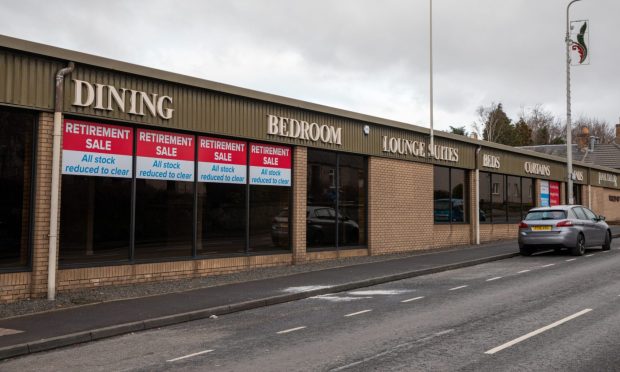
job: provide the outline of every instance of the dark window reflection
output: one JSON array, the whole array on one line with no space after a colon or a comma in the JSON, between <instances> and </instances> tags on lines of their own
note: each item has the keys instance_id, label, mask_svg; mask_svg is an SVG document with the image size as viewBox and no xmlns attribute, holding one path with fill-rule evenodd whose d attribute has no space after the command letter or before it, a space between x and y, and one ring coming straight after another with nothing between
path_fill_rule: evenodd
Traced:
<instances>
[{"instance_id":1,"label":"dark window reflection","mask_svg":"<svg viewBox=\"0 0 620 372\"><path fill-rule=\"evenodd\" d=\"M220 253L241 253L245 252L246 228L246 185L216 183L198 183L198 221L197 255Z\"/></svg>"},{"instance_id":2,"label":"dark window reflection","mask_svg":"<svg viewBox=\"0 0 620 372\"><path fill-rule=\"evenodd\" d=\"M573 184L573 190L574 204L577 205L581 205L582 203L582 185L574 183ZM567 204L569 203L568 198L568 193L566 193ZM568 185L568 183L565 184Z\"/></svg>"},{"instance_id":3,"label":"dark window reflection","mask_svg":"<svg viewBox=\"0 0 620 372\"><path fill-rule=\"evenodd\" d=\"M307 175L308 181L306 230L307 242L307 248L330 247L336 247L336 201L337 197L336 184L337 154L331 152L314 150L308 149L308 171Z\"/></svg>"},{"instance_id":4,"label":"dark window reflection","mask_svg":"<svg viewBox=\"0 0 620 372\"><path fill-rule=\"evenodd\" d=\"M59 260L60 264L83 263L101 261L124 260L129 258L130 223L131 205L131 179L62 175L62 193L60 231Z\"/></svg>"},{"instance_id":5,"label":"dark window reflection","mask_svg":"<svg viewBox=\"0 0 620 372\"><path fill-rule=\"evenodd\" d=\"M508 223L518 222L522 219L521 212L521 198L522 198L520 177L511 176L507 176L507 196L508 218Z\"/></svg>"},{"instance_id":6,"label":"dark window reflection","mask_svg":"<svg viewBox=\"0 0 620 372\"><path fill-rule=\"evenodd\" d=\"M339 182L339 203L338 208L339 212L338 229L338 246L357 246L366 244L366 162L364 158L360 156L348 155L339 155L339 172L338 176Z\"/></svg>"},{"instance_id":7,"label":"dark window reflection","mask_svg":"<svg viewBox=\"0 0 620 372\"><path fill-rule=\"evenodd\" d=\"M535 204L535 200L534 185L533 179L529 178L521 178L522 186L522 215L525 216L530 209L534 208Z\"/></svg>"},{"instance_id":8,"label":"dark window reflection","mask_svg":"<svg viewBox=\"0 0 620 372\"><path fill-rule=\"evenodd\" d=\"M249 232L250 236L249 249L254 252L264 251L285 250L290 250L289 225L289 213L290 187L272 186L250 185L250 223Z\"/></svg>"},{"instance_id":9,"label":"dark window reflection","mask_svg":"<svg viewBox=\"0 0 620 372\"><path fill-rule=\"evenodd\" d=\"M365 157L318 150L308 150L308 155L307 232L307 247L311 249L361 246L366 245L367 213L367 161Z\"/></svg>"},{"instance_id":10,"label":"dark window reflection","mask_svg":"<svg viewBox=\"0 0 620 372\"><path fill-rule=\"evenodd\" d=\"M0 268L19 267L27 266L29 262L29 239L31 191L31 179L33 152L32 150L34 121L34 115L9 110L0 112Z\"/></svg>"},{"instance_id":11,"label":"dark window reflection","mask_svg":"<svg viewBox=\"0 0 620 372\"><path fill-rule=\"evenodd\" d=\"M485 172L479 172L479 179L479 218L480 222L490 223L492 214L491 193L491 173Z\"/></svg>"},{"instance_id":12,"label":"dark window reflection","mask_svg":"<svg viewBox=\"0 0 620 372\"><path fill-rule=\"evenodd\" d=\"M493 223L506 223L507 218L506 199L505 184L506 176L498 174L492 174L491 192L492 194L492 217Z\"/></svg>"},{"instance_id":13,"label":"dark window reflection","mask_svg":"<svg viewBox=\"0 0 620 372\"><path fill-rule=\"evenodd\" d=\"M434 190L433 194L434 200L434 222L451 222L451 213L452 207L450 199L450 168L445 167L435 166L434 169Z\"/></svg>"},{"instance_id":14,"label":"dark window reflection","mask_svg":"<svg viewBox=\"0 0 620 372\"><path fill-rule=\"evenodd\" d=\"M190 257L192 252L194 183L190 182L171 181L136 179L136 210L135 253L136 259L166 258L177 257Z\"/></svg>"},{"instance_id":15,"label":"dark window reflection","mask_svg":"<svg viewBox=\"0 0 620 372\"><path fill-rule=\"evenodd\" d=\"M465 170L459 169L450 169L450 183L452 192L451 195L451 222L468 222L468 217L466 213L467 207L466 209L467 204L465 188L466 188L465 175Z\"/></svg>"}]
</instances>

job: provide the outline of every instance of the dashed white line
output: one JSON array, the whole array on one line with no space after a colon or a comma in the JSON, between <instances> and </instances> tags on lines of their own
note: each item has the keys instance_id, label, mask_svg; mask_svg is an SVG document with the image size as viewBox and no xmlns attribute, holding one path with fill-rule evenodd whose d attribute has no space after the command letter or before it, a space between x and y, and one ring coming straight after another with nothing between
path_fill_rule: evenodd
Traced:
<instances>
[{"instance_id":1,"label":"dashed white line","mask_svg":"<svg viewBox=\"0 0 620 372\"><path fill-rule=\"evenodd\" d=\"M176 358L168 360L166 361L169 362L173 362L184 359L200 355L208 353L215 351L211 349L210 350L206 350L199 352L194 353Z\"/></svg>"},{"instance_id":2,"label":"dashed white line","mask_svg":"<svg viewBox=\"0 0 620 372\"><path fill-rule=\"evenodd\" d=\"M460 286L449 289L449 291L459 290L460 289L468 287L468 285L464 285Z\"/></svg>"},{"instance_id":3,"label":"dashed white line","mask_svg":"<svg viewBox=\"0 0 620 372\"><path fill-rule=\"evenodd\" d=\"M587 254L589 255L585 255L585 257L590 257L594 255L592 254Z\"/></svg>"},{"instance_id":4,"label":"dashed white line","mask_svg":"<svg viewBox=\"0 0 620 372\"><path fill-rule=\"evenodd\" d=\"M485 352L485 354L494 354L498 352L514 345L525 340L535 336L548 330L558 326L566 322L592 311L592 309L585 309L581 311L562 319L544 327L538 329L515 339Z\"/></svg>"},{"instance_id":5,"label":"dashed white line","mask_svg":"<svg viewBox=\"0 0 620 372\"><path fill-rule=\"evenodd\" d=\"M556 265L553 263L551 264L549 264L541 266L541 268L543 268L550 267Z\"/></svg>"},{"instance_id":6,"label":"dashed white line","mask_svg":"<svg viewBox=\"0 0 620 372\"><path fill-rule=\"evenodd\" d=\"M302 326L293 328L290 329L284 330L277 332L277 334L284 334L296 331L307 328L306 326Z\"/></svg>"},{"instance_id":7,"label":"dashed white line","mask_svg":"<svg viewBox=\"0 0 620 372\"><path fill-rule=\"evenodd\" d=\"M532 271L529 269L525 269L527 270L523 270L516 273L520 274Z\"/></svg>"},{"instance_id":8,"label":"dashed white line","mask_svg":"<svg viewBox=\"0 0 620 372\"><path fill-rule=\"evenodd\" d=\"M344 315L345 317L349 317L358 315L362 314L373 311L369 309L365 310L364 310L348 314Z\"/></svg>"},{"instance_id":9,"label":"dashed white line","mask_svg":"<svg viewBox=\"0 0 620 372\"><path fill-rule=\"evenodd\" d=\"M573 258L565 260L566 262L570 262L576 260L576 258Z\"/></svg>"},{"instance_id":10,"label":"dashed white line","mask_svg":"<svg viewBox=\"0 0 620 372\"><path fill-rule=\"evenodd\" d=\"M503 277L492 277L494 278L490 278L486 280L488 282L500 279Z\"/></svg>"},{"instance_id":11,"label":"dashed white line","mask_svg":"<svg viewBox=\"0 0 620 372\"><path fill-rule=\"evenodd\" d=\"M420 297L416 297L408 299L401 301L403 303L411 302L414 301L424 298L424 296L418 296Z\"/></svg>"}]
</instances>

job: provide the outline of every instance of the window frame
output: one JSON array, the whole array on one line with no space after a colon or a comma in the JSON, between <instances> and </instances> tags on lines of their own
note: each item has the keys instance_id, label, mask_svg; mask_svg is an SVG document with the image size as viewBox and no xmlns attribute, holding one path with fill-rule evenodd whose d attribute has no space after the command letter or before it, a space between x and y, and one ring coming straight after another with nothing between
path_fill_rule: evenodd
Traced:
<instances>
[{"instance_id":1,"label":"window frame","mask_svg":"<svg viewBox=\"0 0 620 372\"><path fill-rule=\"evenodd\" d=\"M433 215L432 217L434 225L467 225L471 223L470 208L471 201L467 200L467 203L463 202L463 207L466 208L463 215L463 221L453 221L452 214L452 201L453 197L452 176L452 169L460 170L464 172L463 189L463 199L468 199L471 197L469 191L470 186L468 181L471 176L470 170L466 169L441 165L433 165L433 195L432 199L433 207L432 211ZM448 171L448 178L449 204L450 204L448 221L435 221L435 199L434 195L435 191L434 175L436 167L446 168Z\"/></svg>"},{"instance_id":2,"label":"window frame","mask_svg":"<svg viewBox=\"0 0 620 372\"><path fill-rule=\"evenodd\" d=\"M493 217L492 208L490 216L484 221L479 221L480 224L500 225L501 224L514 224L514 221L511 222L509 218L508 207L509 203L508 198L508 177L514 177L519 178L520 198L520 212L521 220L523 220L529 210L524 209L527 204L524 201L524 194L526 190L523 188L525 178L531 180L531 186L530 184L532 195L532 208L535 208L536 204L535 178L529 177L484 171L480 171L480 173L484 172L490 175L489 178L490 202L491 206L493 205L496 195L500 195L499 190L497 194L493 193L493 177L494 175L503 177L503 183L504 185L503 190L505 198L504 203L505 205L504 212L505 219L499 222L496 222ZM480 195L477 196L480 200Z\"/></svg>"}]
</instances>

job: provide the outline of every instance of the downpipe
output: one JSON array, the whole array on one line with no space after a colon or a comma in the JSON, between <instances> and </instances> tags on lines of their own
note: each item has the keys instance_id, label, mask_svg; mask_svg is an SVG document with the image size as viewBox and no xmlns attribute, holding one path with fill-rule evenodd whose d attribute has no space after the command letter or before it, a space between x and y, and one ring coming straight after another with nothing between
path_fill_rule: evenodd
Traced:
<instances>
[{"instance_id":1,"label":"downpipe","mask_svg":"<svg viewBox=\"0 0 620 372\"><path fill-rule=\"evenodd\" d=\"M52 166L51 195L50 211L49 232L48 265L48 279L47 300L55 300L56 290L57 256L58 234L58 214L60 175L60 165L61 149L62 127L63 94L64 80L65 75L69 74L74 70L75 66L74 62L69 62L68 66L58 71L55 81L55 97L53 131Z\"/></svg>"},{"instance_id":2,"label":"downpipe","mask_svg":"<svg viewBox=\"0 0 620 372\"><path fill-rule=\"evenodd\" d=\"M480 246L480 214L479 207L480 209L479 196L479 191L480 187L479 182L480 182L479 167L479 154L481 150L481 146L478 146L475 153L475 160L476 164L475 173L475 188L474 197L475 199L474 204L475 208L474 214L475 214L473 223L475 224L475 244Z\"/></svg>"}]
</instances>

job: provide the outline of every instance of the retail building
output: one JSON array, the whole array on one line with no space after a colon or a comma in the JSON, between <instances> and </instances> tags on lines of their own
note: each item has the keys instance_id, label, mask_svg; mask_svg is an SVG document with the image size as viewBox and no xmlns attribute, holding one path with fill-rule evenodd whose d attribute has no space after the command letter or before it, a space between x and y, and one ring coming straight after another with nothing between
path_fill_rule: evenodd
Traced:
<instances>
[{"instance_id":1,"label":"retail building","mask_svg":"<svg viewBox=\"0 0 620 372\"><path fill-rule=\"evenodd\" d=\"M463 245L515 237L517 224L532 206L564 203L567 176L564 159L436 131L434 150L429 149L429 130L420 127L180 75L16 39L0 36L0 301L10 301L79 288L168 280L226 273L252 268L293 264L342 257L372 255ZM574 175L577 200L613 220L620 220L620 170L576 162ZM57 97L55 86L59 70L61 77Z\"/></svg>"}]
</instances>

